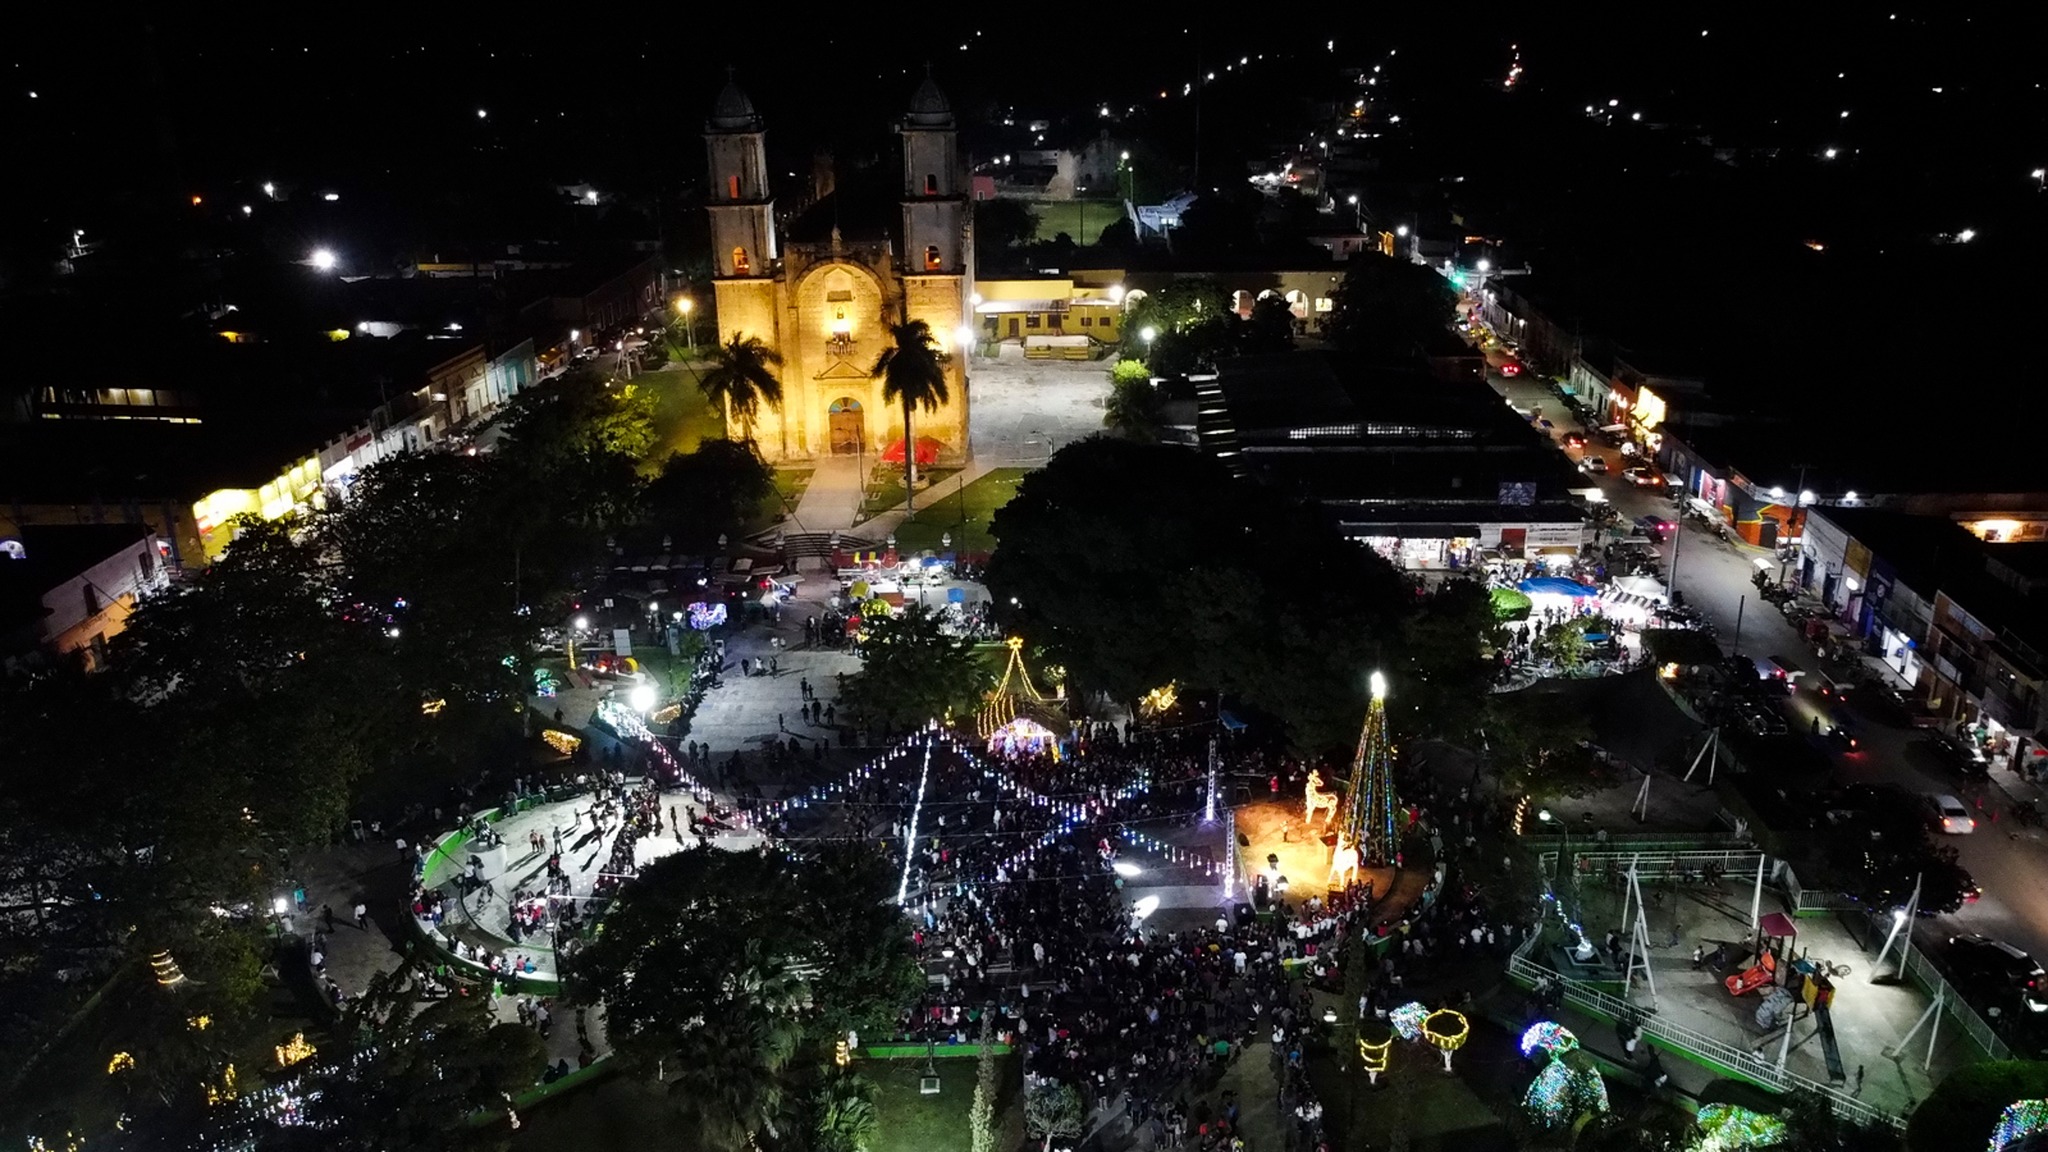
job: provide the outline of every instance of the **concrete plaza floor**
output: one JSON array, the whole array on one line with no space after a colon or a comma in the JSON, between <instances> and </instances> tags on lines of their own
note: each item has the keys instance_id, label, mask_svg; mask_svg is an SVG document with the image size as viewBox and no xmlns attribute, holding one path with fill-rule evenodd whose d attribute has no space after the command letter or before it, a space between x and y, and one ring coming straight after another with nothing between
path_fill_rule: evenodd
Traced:
<instances>
[{"instance_id":1,"label":"concrete plaza floor","mask_svg":"<svg viewBox=\"0 0 2048 1152\"><path fill-rule=\"evenodd\" d=\"M1759 1065L1775 1066L1783 1040L1783 1028L1764 1029L1755 1021L1763 993L1730 996L1723 979L1745 969L1753 883L1729 876L1718 884L1669 887L1645 881L1654 998L1640 977L1629 999L1640 1006L1655 1008L1657 1018L1753 1053ZM1793 954L1850 966L1850 974L1832 979L1835 992L1830 1014L1847 1090L1861 1084L1858 1096L1871 1105L1904 1115L1950 1070L1986 1056L1944 1012L1928 1065L1930 1033L1925 1025L1906 1041L1932 1000L1911 982L1870 982L1881 937L1866 944L1833 915L1797 918ZM1596 943L1622 924L1622 895L1619 888L1589 879L1580 884L1577 908L1589 937ZM1831 1080L1815 1018L1802 1012L1793 1024L1786 1070L1824 1084ZM1695 970L1690 956L1697 943L1710 955L1720 943L1729 946L1730 966L1716 972L1710 962ZM1775 894L1766 887L1760 909L1764 913L1782 910ZM1888 978L1900 970L1896 944L1881 973Z\"/></svg>"},{"instance_id":2,"label":"concrete plaza floor","mask_svg":"<svg viewBox=\"0 0 2048 1152\"><path fill-rule=\"evenodd\" d=\"M558 978L557 958L547 931L514 939L510 923L513 898L523 889L532 900L544 899L546 862L559 843L562 869L570 876L569 900L590 900L594 884L607 869L622 830L616 820L600 831L590 816L588 795L543 805L509 816L491 826L504 840L498 847L485 847L473 841L460 847L447 869L433 872L450 904L437 931L444 938L533 961L532 977L550 981ZM633 846L633 867L638 868L696 843L688 834L690 813L698 807L679 789L663 797L664 828L661 834L642 836ZM713 847L736 851L750 850L766 843L761 833L749 829L717 833L709 838ZM460 893L460 881L472 859L480 863L478 885L467 893ZM677 837L666 822L671 808L682 837ZM539 833L542 847L535 849L528 837Z\"/></svg>"},{"instance_id":3,"label":"concrete plaza floor","mask_svg":"<svg viewBox=\"0 0 2048 1152\"><path fill-rule=\"evenodd\" d=\"M974 460L993 465L1039 467L1060 447L1103 430L1103 406L1109 392L1109 373L1114 361L1036 361L1023 359L1021 348L1004 348L1011 354L997 358L974 357L968 364L970 433Z\"/></svg>"}]
</instances>

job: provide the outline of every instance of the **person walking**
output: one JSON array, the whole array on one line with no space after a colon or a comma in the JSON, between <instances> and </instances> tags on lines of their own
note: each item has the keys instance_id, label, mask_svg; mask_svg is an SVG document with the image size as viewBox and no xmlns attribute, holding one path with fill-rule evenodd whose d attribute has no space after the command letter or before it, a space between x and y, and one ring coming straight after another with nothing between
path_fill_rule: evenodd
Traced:
<instances>
[{"instance_id":1,"label":"person walking","mask_svg":"<svg viewBox=\"0 0 2048 1152\"><path fill-rule=\"evenodd\" d=\"M358 902L354 907L356 922L359 930L367 931L369 924L367 908L364 903Z\"/></svg>"},{"instance_id":2,"label":"person walking","mask_svg":"<svg viewBox=\"0 0 2048 1152\"><path fill-rule=\"evenodd\" d=\"M326 932L332 933L334 926L334 915L330 904L323 904L322 912L321 914Z\"/></svg>"}]
</instances>

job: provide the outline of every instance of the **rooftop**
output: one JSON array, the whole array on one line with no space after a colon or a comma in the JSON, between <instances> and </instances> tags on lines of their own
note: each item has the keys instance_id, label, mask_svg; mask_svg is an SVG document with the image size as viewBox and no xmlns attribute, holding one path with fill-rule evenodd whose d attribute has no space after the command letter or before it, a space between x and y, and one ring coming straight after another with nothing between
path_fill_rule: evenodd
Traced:
<instances>
[{"instance_id":1,"label":"rooftop","mask_svg":"<svg viewBox=\"0 0 2048 1152\"><path fill-rule=\"evenodd\" d=\"M1758 485L1812 490L1826 499L1851 491L1866 497L1910 494L2041 493L2048 500L2048 483L2029 456L2018 452L1957 449L1930 440L1925 423L1911 423L1888 416L1885 420L1847 425L1821 417L1822 423L1763 417L1732 424L1681 427L1670 430L1709 462L1733 468Z\"/></svg>"}]
</instances>

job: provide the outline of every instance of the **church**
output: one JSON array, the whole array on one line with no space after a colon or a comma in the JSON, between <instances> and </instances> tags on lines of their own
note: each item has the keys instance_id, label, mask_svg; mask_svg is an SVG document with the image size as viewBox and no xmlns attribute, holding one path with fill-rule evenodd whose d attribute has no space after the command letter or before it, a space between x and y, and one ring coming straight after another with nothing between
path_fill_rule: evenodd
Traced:
<instances>
[{"instance_id":1,"label":"church","mask_svg":"<svg viewBox=\"0 0 2048 1152\"><path fill-rule=\"evenodd\" d=\"M719 338L758 337L781 354L782 409L763 406L754 429L760 451L771 461L860 454L874 460L903 437L902 407L883 403L883 383L869 373L889 343L887 325L909 318L927 321L945 354L949 402L935 413L917 412L914 424L918 444L936 441L938 461L958 464L967 455L969 390L966 369L973 283L970 203L957 147L955 119L946 97L927 74L897 127L902 159L900 192L871 212L858 211L843 190L833 191L781 226L769 184L763 120L743 90L728 82L705 126L710 178L708 205Z\"/></svg>"}]
</instances>

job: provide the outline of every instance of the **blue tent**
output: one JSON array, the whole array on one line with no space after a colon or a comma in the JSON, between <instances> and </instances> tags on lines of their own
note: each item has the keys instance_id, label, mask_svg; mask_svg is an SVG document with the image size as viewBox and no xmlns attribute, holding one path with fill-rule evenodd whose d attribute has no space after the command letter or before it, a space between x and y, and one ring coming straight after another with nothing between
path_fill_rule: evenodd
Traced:
<instances>
[{"instance_id":1,"label":"blue tent","mask_svg":"<svg viewBox=\"0 0 2048 1152\"><path fill-rule=\"evenodd\" d=\"M1595 598L1599 594L1597 588L1568 579L1556 577L1528 578L1518 583L1517 590L1528 595L1548 594L1579 598Z\"/></svg>"}]
</instances>

